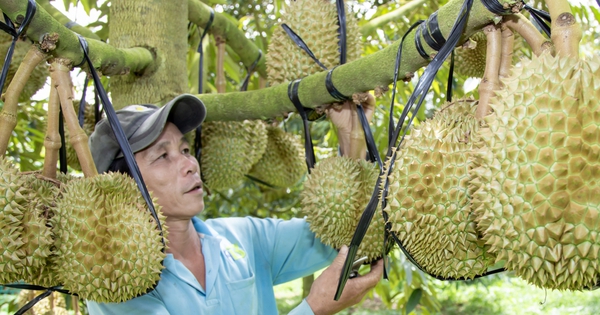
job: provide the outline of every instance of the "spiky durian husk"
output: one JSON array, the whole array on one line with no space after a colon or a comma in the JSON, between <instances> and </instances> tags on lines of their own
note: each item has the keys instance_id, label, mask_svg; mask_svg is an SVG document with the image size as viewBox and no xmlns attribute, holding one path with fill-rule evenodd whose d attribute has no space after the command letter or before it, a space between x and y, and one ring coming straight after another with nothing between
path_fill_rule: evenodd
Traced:
<instances>
[{"instance_id":1,"label":"spiky durian husk","mask_svg":"<svg viewBox=\"0 0 600 315\"><path fill-rule=\"evenodd\" d=\"M267 129L267 143L265 151L260 160L255 163L249 173L253 177L273 187L283 188L292 186L297 183L306 172L306 166L304 154L304 147L300 140L295 136L278 127L269 126Z\"/></svg>"},{"instance_id":2,"label":"spiky durian husk","mask_svg":"<svg viewBox=\"0 0 600 315\"><path fill-rule=\"evenodd\" d=\"M390 214L391 230L395 232L405 247L420 265L431 274L447 278L472 278L485 272L491 262L477 233L474 218L470 208L470 196L468 190L468 171L470 167L468 156L473 146L470 135L478 132L478 124L474 116L475 102L464 100L450 104L435 115L433 119L426 121L414 129L411 135L407 137L400 151L395 154L394 166L388 178L389 187L384 210ZM392 160L388 159L383 174L387 174Z\"/></svg>"},{"instance_id":3,"label":"spiky durian husk","mask_svg":"<svg viewBox=\"0 0 600 315\"><path fill-rule=\"evenodd\" d=\"M504 81L506 88L498 92L490 103L493 113L485 118L486 125L480 133L482 140L474 158L479 166L473 169L474 208L478 218L478 229L483 232L485 241L497 255L497 261L505 261L505 267L536 286L547 288L577 290L590 287L598 280L600 241L596 236L600 230L600 186L598 180L600 173L600 104L600 64L596 61L583 61L544 54L523 63L522 67L515 68L512 75Z\"/></svg>"},{"instance_id":4,"label":"spiky durian husk","mask_svg":"<svg viewBox=\"0 0 600 315\"><path fill-rule=\"evenodd\" d=\"M94 105L86 103L84 113L84 124L82 128L87 136L90 136L93 131L94 131L96 123L95 110ZM67 164L72 168L77 171L81 171L81 166L78 159L76 152L74 148L71 144L69 140L70 138L70 134L67 128L65 128L65 143L67 154ZM80 101L74 101L73 104L75 112L78 114Z\"/></svg>"},{"instance_id":5,"label":"spiky durian husk","mask_svg":"<svg viewBox=\"0 0 600 315\"><path fill-rule=\"evenodd\" d=\"M335 248L339 248L343 245L349 245L361 215L368 202L377 179L378 171L367 162L361 163L346 157L332 157L319 162L308 177L301 195L302 210L311 229L322 242ZM377 215L373 220L359 248L357 255L362 256L367 256L369 261L381 257L383 241L383 219L379 220Z\"/></svg>"},{"instance_id":6,"label":"spiky durian husk","mask_svg":"<svg viewBox=\"0 0 600 315\"><path fill-rule=\"evenodd\" d=\"M30 77L18 98L19 102L26 102L39 90L43 87L49 74L48 65L44 61L43 63L38 64L31 74ZM4 87L2 93L6 92L7 88L23 59L31 46L31 43L19 39L16 44ZM5 32L0 32L0 56L6 56L12 40L12 37ZM4 58L0 58L0 68L3 68Z\"/></svg>"},{"instance_id":7,"label":"spiky durian husk","mask_svg":"<svg viewBox=\"0 0 600 315\"><path fill-rule=\"evenodd\" d=\"M57 201L56 215L51 219L56 240L57 255L60 260L59 278L65 289L77 294L84 299L100 302L121 302L146 293L159 280L164 257L162 241L157 225L150 213L133 179L120 173L109 173L70 182L62 188L62 198ZM154 203L165 234L166 227L158 204Z\"/></svg>"},{"instance_id":8,"label":"spiky durian husk","mask_svg":"<svg viewBox=\"0 0 600 315\"><path fill-rule=\"evenodd\" d=\"M239 185L252 167L252 165L258 161L264 152L267 144L267 134L265 126L262 121L256 121L247 120L243 121L217 122L208 122L203 124L201 137L202 137L201 165L203 177L206 185L212 189L224 189L233 188Z\"/></svg>"},{"instance_id":9,"label":"spiky durian husk","mask_svg":"<svg viewBox=\"0 0 600 315\"><path fill-rule=\"evenodd\" d=\"M66 309L66 303L65 299L63 295L57 292L52 292L49 296L43 299L38 302L30 309L23 314L28 315L65 315L70 313ZM31 301L37 296L43 292L41 291L36 292L29 290L21 290L17 297L17 304L21 307Z\"/></svg>"},{"instance_id":10,"label":"spiky durian husk","mask_svg":"<svg viewBox=\"0 0 600 315\"><path fill-rule=\"evenodd\" d=\"M6 158L0 157L0 229L1 233L0 240L0 284L12 283L20 280L19 272L23 265L22 256L19 256L19 249L24 245L22 237L23 227L21 223L24 217L27 193L22 176L19 174L17 170Z\"/></svg>"},{"instance_id":11,"label":"spiky durian husk","mask_svg":"<svg viewBox=\"0 0 600 315\"><path fill-rule=\"evenodd\" d=\"M455 70L458 74L470 77L482 78L484 74L486 66L487 44L487 38L484 32L478 32L471 37L465 44L456 48L455 53ZM513 50L514 52L512 57L513 63L517 62L524 55L520 52L523 45L523 40L521 36L515 34Z\"/></svg>"},{"instance_id":12,"label":"spiky durian husk","mask_svg":"<svg viewBox=\"0 0 600 315\"><path fill-rule=\"evenodd\" d=\"M51 268L47 264L52 253L51 249L53 242L53 236L47 218L53 214L54 210L55 200L58 194L58 188L55 184L45 180L37 178L35 174L29 174L23 176L25 186L28 192L26 197L28 201L25 207L24 217L22 223L23 228L22 237L24 245L18 250L18 256L23 258L23 266L20 270L20 276L26 283L42 285L52 283L56 284L56 278L44 273L44 269ZM43 279L39 277L43 275L47 277Z\"/></svg>"},{"instance_id":13,"label":"spiky durian husk","mask_svg":"<svg viewBox=\"0 0 600 315\"><path fill-rule=\"evenodd\" d=\"M281 18L283 23L287 24L292 30L302 38L319 61L326 67L330 69L339 64L338 31L338 22L336 6L334 2L323 0L296 0L285 6L285 13ZM324 70L292 41L282 27L278 26L273 32L266 57L268 78L272 85L279 84L301 78ZM359 58L362 50L360 35L357 20L346 7L347 39L347 62Z\"/></svg>"}]
</instances>

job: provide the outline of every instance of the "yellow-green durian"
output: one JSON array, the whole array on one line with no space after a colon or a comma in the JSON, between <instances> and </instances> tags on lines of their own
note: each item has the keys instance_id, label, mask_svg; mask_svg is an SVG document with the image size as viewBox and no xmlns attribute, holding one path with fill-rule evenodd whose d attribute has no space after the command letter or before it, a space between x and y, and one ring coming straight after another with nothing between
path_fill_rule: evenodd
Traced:
<instances>
[{"instance_id":1,"label":"yellow-green durian","mask_svg":"<svg viewBox=\"0 0 600 315\"><path fill-rule=\"evenodd\" d=\"M446 278L471 278L484 273L492 262L485 251L483 242L478 235L474 218L470 205L470 196L468 188L470 162L469 155L473 145L471 136L478 132L478 125L474 113L477 102L470 100L462 100L445 106L431 119L414 128L399 151L395 152L392 171L387 179L389 186L384 210L388 213L392 231L396 233L403 245L418 263L430 274ZM387 159L383 174L387 174L392 160Z\"/></svg>"},{"instance_id":2,"label":"yellow-green durian","mask_svg":"<svg viewBox=\"0 0 600 315\"><path fill-rule=\"evenodd\" d=\"M286 132L282 128L270 126L267 129L267 145L261 158L252 166L249 175L273 187L283 188L292 186L297 183L306 172L306 164L304 154L304 148L301 140L294 135Z\"/></svg>"},{"instance_id":3,"label":"yellow-green durian","mask_svg":"<svg viewBox=\"0 0 600 315\"><path fill-rule=\"evenodd\" d=\"M487 46L487 37L483 31L475 34L464 44L455 49L455 70L458 74L470 77L482 78L484 74L486 66ZM514 51L512 59L515 64L523 55L520 50L523 46L523 38L515 34L514 37L513 51Z\"/></svg>"},{"instance_id":4,"label":"yellow-green durian","mask_svg":"<svg viewBox=\"0 0 600 315\"><path fill-rule=\"evenodd\" d=\"M252 167L261 157L265 150L267 143L267 134L265 124L261 121L244 120L246 121L233 121L223 122L217 121L204 123L202 127L201 140L202 140L201 163L202 174L206 185L211 189L224 189L233 188L237 186L241 183Z\"/></svg>"},{"instance_id":5,"label":"yellow-green durian","mask_svg":"<svg viewBox=\"0 0 600 315\"><path fill-rule=\"evenodd\" d=\"M514 68L511 76L503 81L505 87L489 102L493 112L485 118L485 124L480 133L482 140L474 158L478 165L473 170L473 190L477 196L473 205L478 218L478 226L491 250L497 253L497 262L505 262L505 267L534 285L545 288L580 290L597 284L600 267L600 218L600 64L596 59L587 61L563 57L555 57L546 53L523 62L522 66Z\"/></svg>"},{"instance_id":6,"label":"yellow-green durian","mask_svg":"<svg viewBox=\"0 0 600 315\"><path fill-rule=\"evenodd\" d=\"M36 66L36 67L31 74L21 93L17 99L21 102L27 102L39 90L43 87L49 74L48 66L46 62L42 62ZM6 92L6 90L15 74L18 68L32 44L28 41L18 40L16 44L4 87L2 93ZM12 41L12 37L5 32L0 32L0 57L0 68L3 67L4 60Z\"/></svg>"},{"instance_id":7,"label":"yellow-green durian","mask_svg":"<svg viewBox=\"0 0 600 315\"><path fill-rule=\"evenodd\" d=\"M150 290L159 280L165 255L160 231L133 179L120 173L106 173L97 176L71 181L62 188L62 198L57 200L56 214L51 220L56 240L57 254L60 266L58 276L65 289L78 294L80 298L100 302L122 302L143 294ZM159 216L166 242L166 227L158 205L155 201L154 205Z\"/></svg>"},{"instance_id":8,"label":"yellow-green durian","mask_svg":"<svg viewBox=\"0 0 600 315\"><path fill-rule=\"evenodd\" d=\"M281 17L281 24L286 24L298 35L302 38L319 61L329 70L340 63L340 57L338 33L338 21L336 3L326 0L296 0L285 6L284 13ZM266 58L268 78L271 84L275 85L301 78L324 70L293 42L280 25L273 31ZM359 27L356 19L346 7L346 19L347 29L346 33L347 61L351 61L359 58L362 50Z\"/></svg>"},{"instance_id":9,"label":"yellow-green durian","mask_svg":"<svg viewBox=\"0 0 600 315\"><path fill-rule=\"evenodd\" d=\"M52 253L53 237L51 228L47 219L54 214L54 207L59 189L55 183L37 177L36 174L23 175L24 185L27 189L27 203L24 209L24 215L22 223L23 228L21 237L23 245L18 252L18 256L23 258L23 266L20 270L20 276L26 283L47 286L57 285L57 279L44 270L52 267L48 264Z\"/></svg>"},{"instance_id":10,"label":"yellow-green durian","mask_svg":"<svg viewBox=\"0 0 600 315\"><path fill-rule=\"evenodd\" d=\"M335 248L339 248L343 245L349 245L359 220L373 192L379 171L375 166L367 162L360 162L347 157L333 157L320 161L310 173L304 185L304 189L301 194L302 211L310 225L310 228L322 242ZM373 218L370 226L357 252L357 257L367 256L369 262L382 256L384 223L381 215L378 211Z\"/></svg>"},{"instance_id":11,"label":"yellow-green durian","mask_svg":"<svg viewBox=\"0 0 600 315\"><path fill-rule=\"evenodd\" d=\"M19 252L24 243L22 237L23 228L22 223L24 217L27 193L23 179L16 168L4 157L0 157L0 263L0 284L5 284L20 281L19 272L23 265Z\"/></svg>"}]
</instances>

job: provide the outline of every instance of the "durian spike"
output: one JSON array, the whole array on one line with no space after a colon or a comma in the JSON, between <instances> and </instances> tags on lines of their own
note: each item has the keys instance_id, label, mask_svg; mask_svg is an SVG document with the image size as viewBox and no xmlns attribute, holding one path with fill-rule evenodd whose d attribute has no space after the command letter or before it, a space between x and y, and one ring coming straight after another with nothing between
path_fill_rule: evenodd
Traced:
<instances>
[{"instance_id":1,"label":"durian spike","mask_svg":"<svg viewBox=\"0 0 600 315\"><path fill-rule=\"evenodd\" d=\"M75 150L85 177L90 177L98 175L88 144L88 137L79 125L77 116L74 110L73 103L72 85L70 74L71 67L66 65L71 63L69 60L56 58L52 63L50 69L50 73L53 84L52 88L56 88L59 96L65 122L69 132L70 136L69 140Z\"/></svg>"},{"instance_id":2,"label":"durian spike","mask_svg":"<svg viewBox=\"0 0 600 315\"><path fill-rule=\"evenodd\" d=\"M57 163L59 154L59 150L61 147L61 138L59 132L60 99L56 88L52 88L56 85L53 78L51 82L51 87L48 104L47 128L44 143L45 151L44 164L42 174L46 177L56 179Z\"/></svg>"},{"instance_id":3,"label":"durian spike","mask_svg":"<svg viewBox=\"0 0 600 315\"><path fill-rule=\"evenodd\" d=\"M502 22L501 27L501 57L499 73L499 77L500 79L509 77L512 66L512 63L514 51L514 45L515 39L514 34L510 28L505 24L507 23ZM500 84L502 85L502 81Z\"/></svg>"},{"instance_id":4,"label":"durian spike","mask_svg":"<svg viewBox=\"0 0 600 315\"><path fill-rule=\"evenodd\" d=\"M215 81L216 85L217 93L226 93L226 83L224 69L225 50L226 48L225 41L222 37L216 36L215 39L217 48L216 67L216 79Z\"/></svg>"},{"instance_id":5,"label":"durian spike","mask_svg":"<svg viewBox=\"0 0 600 315\"><path fill-rule=\"evenodd\" d=\"M554 48L551 42L546 39L538 30L524 15L517 13L518 14L508 15L504 17L504 23L512 30L523 37L532 50L534 55L539 56L546 51L551 51L554 55L553 50Z\"/></svg>"},{"instance_id":6,"label":"durian spike","mask_svg":"<svg viewBox=\"0 0 600 315\"><path fill-rule=\"evenodd\" d=\"M476 111L476 117L479 121L489 113L489 100L494 95L494 91L500 88L499 73L501 58L501 54L502 50L501 45L502 39L500 25L490 24L483 29L487 39L486 56L486 65L482 81L479 87L479 95L480 99Z\"/></svg>"},{"instance_id":7,"label":"durian spike","mask_svg":"<svg viewBox=\"0 0 600 315\"><path fill-rule=\"evenodd\" d=\"M582 37L582 29L572 13L568 0L546 0L551 19L552 20L551 25L552 32L551 37L553 43L559 56L578 58L579 56L579 43Z\"/></svg>"},{"instance_id":8,"label":"durian spike","mask_svg":"<svg viewBox=\"0 0 600 315\"><path fill-rule=\"evenodd\" d=\"M2 97L5 102L1 112L0 113L0 158L4 156L8 146L9 139L17 123L17 113L18 99L34 69L38 64L46 59L47 55L40 51L36 45L32 45L19 66L13 78L7 88L6 92Z\"/></svg>"}]
</instances>

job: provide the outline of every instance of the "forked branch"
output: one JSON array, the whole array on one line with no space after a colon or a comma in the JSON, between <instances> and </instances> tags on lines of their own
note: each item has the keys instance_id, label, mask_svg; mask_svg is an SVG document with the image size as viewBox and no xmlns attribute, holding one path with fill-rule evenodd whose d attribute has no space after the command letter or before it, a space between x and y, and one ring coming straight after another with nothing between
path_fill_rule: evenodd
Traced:
<instances>
[{"instance_id":1,"label":"forked branch","mask_svg":"<svg viewBox=\"0 0 600 315\"><path fill-rule=\"evenodd\" d=\"M476 112L476 118L481 119L487 115L489 111L489 100L493 95L494 91L500 88L499 73L501 58L501 45L502 39L500 26L495 24L490 24L483 29L487 39L486 56L486 65L482 81L479 87L479 101Z\"/></svg>"}]
</instances>

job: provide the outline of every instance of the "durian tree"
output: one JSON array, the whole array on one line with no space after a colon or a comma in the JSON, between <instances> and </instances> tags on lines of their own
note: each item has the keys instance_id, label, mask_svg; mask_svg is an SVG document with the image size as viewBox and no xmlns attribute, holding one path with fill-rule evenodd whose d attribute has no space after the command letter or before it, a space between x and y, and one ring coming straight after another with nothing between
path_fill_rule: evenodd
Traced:
<instances>
[{"instance_id":1,"label":"durian tree","mask_svg":"<svg viewBox=\"0 0 600 315\"><path fill-rule=\"evenodd\" d=\"M211 36L206 37L202 46L204 52L202 80L204 88L199 96L208 108L207 122L240 121L250 119L260 119L275 123L284 120L289 131L300 131L302 125L288 96L287 79L276 83L268 79L267 58L272 40L285 41L285 37L273 35L280 29L279 20L292 13L283 1L245 2L202 2L198 0L155 1L116 0L103 2L80 1L87 12L98 12L103 19L84 26L76 25L54 7L62 4L38 0L36 12L20 42L40 55L37 61L28 57L19 62L33 70L43 69L49 63L59 62L72 72L88 71L76 33L85 37L89 45L89 54L94 66L103 76L103 82L110 92L116 109L134 103L162 103L181 93L198 93L198 48L200 35L206 30ZM358 26L353 31L365 45L361 57L337 67L333 76L333 83L342 94L349 95L376 89L380 91L389 87L393 79L395 57L402 37L412 23L437 12L441 33L448 34L458 14L462 1L432 1L414 0L407 2L365 1L349 2L350 14L359 18ZM30 71L23 71L12 81L7 81L0 128L15 129L13 133L0 133L0 150L15 158L22 170L39 170L47 153L43 149L43 134L47 105L45 101L33 101L14 92L28 89L19 85L36 78ZM302 187L302 183L280 191L264 190L249 179L242 184L226 192L215 191L207 208L206 216L253 214L259 216L292 216L300 206L297 196ZM398 79L407 82L394 101L385 93L379 99L373 123L375 139L382 152L387 146L387 121L390 117L385 108L392 104L396 105L392 115L398 116L411 91L411 79L418 76L430 60L421 56L414 45L415 31L408 32ZM298 94L303 106L312 109L337 101L325 88L326 71L320 71L304 77ZM468 39L502 18L487 9L480 1L475 1L459 44L462 48L477 40ZM337 137L329 122L322 120L312 123L312 132L318 147L316 156L320 159L336 154ZM414 114L419 122L444 103L449 68L444 66L433 83L428 105ZM24 18L28 2L24 0L0 0L0 10L18 25ZM573 8L579 22L592 24L592 16L599 16L597 8ZM583 52L597 52L596 33L584 33ZM523 54L529 58L549 40L545 39L523 48ZM465 77L457 76L452 83L457 96L463 96ZM241 81L255 62L247 92L240 92ZM521 9L517 1L500 1L513 9L515 14ZM506 248L499 245L498 236L493 234L487 240L492 246ZM426 55L434 55L435 51L425 44ZM79 1L64 1L64 7L71 7ZM484 219L482 225L495 226L491 219ZM530 4L539 8L547 8L544 2ZM479 100L479 91L471 89L471 95ZM422 134L428 133L428 125L419 129ZM464 162L466 158L455 153L457 160ZM524 259L520 256L513 264L521 264ZM549 5L563 1L547 0ZM309 39L311 34L300 34ZM525 268L523 274L532 273ZM497 148L494 154L502 154Z\"/></svg>"}]
</instances>

